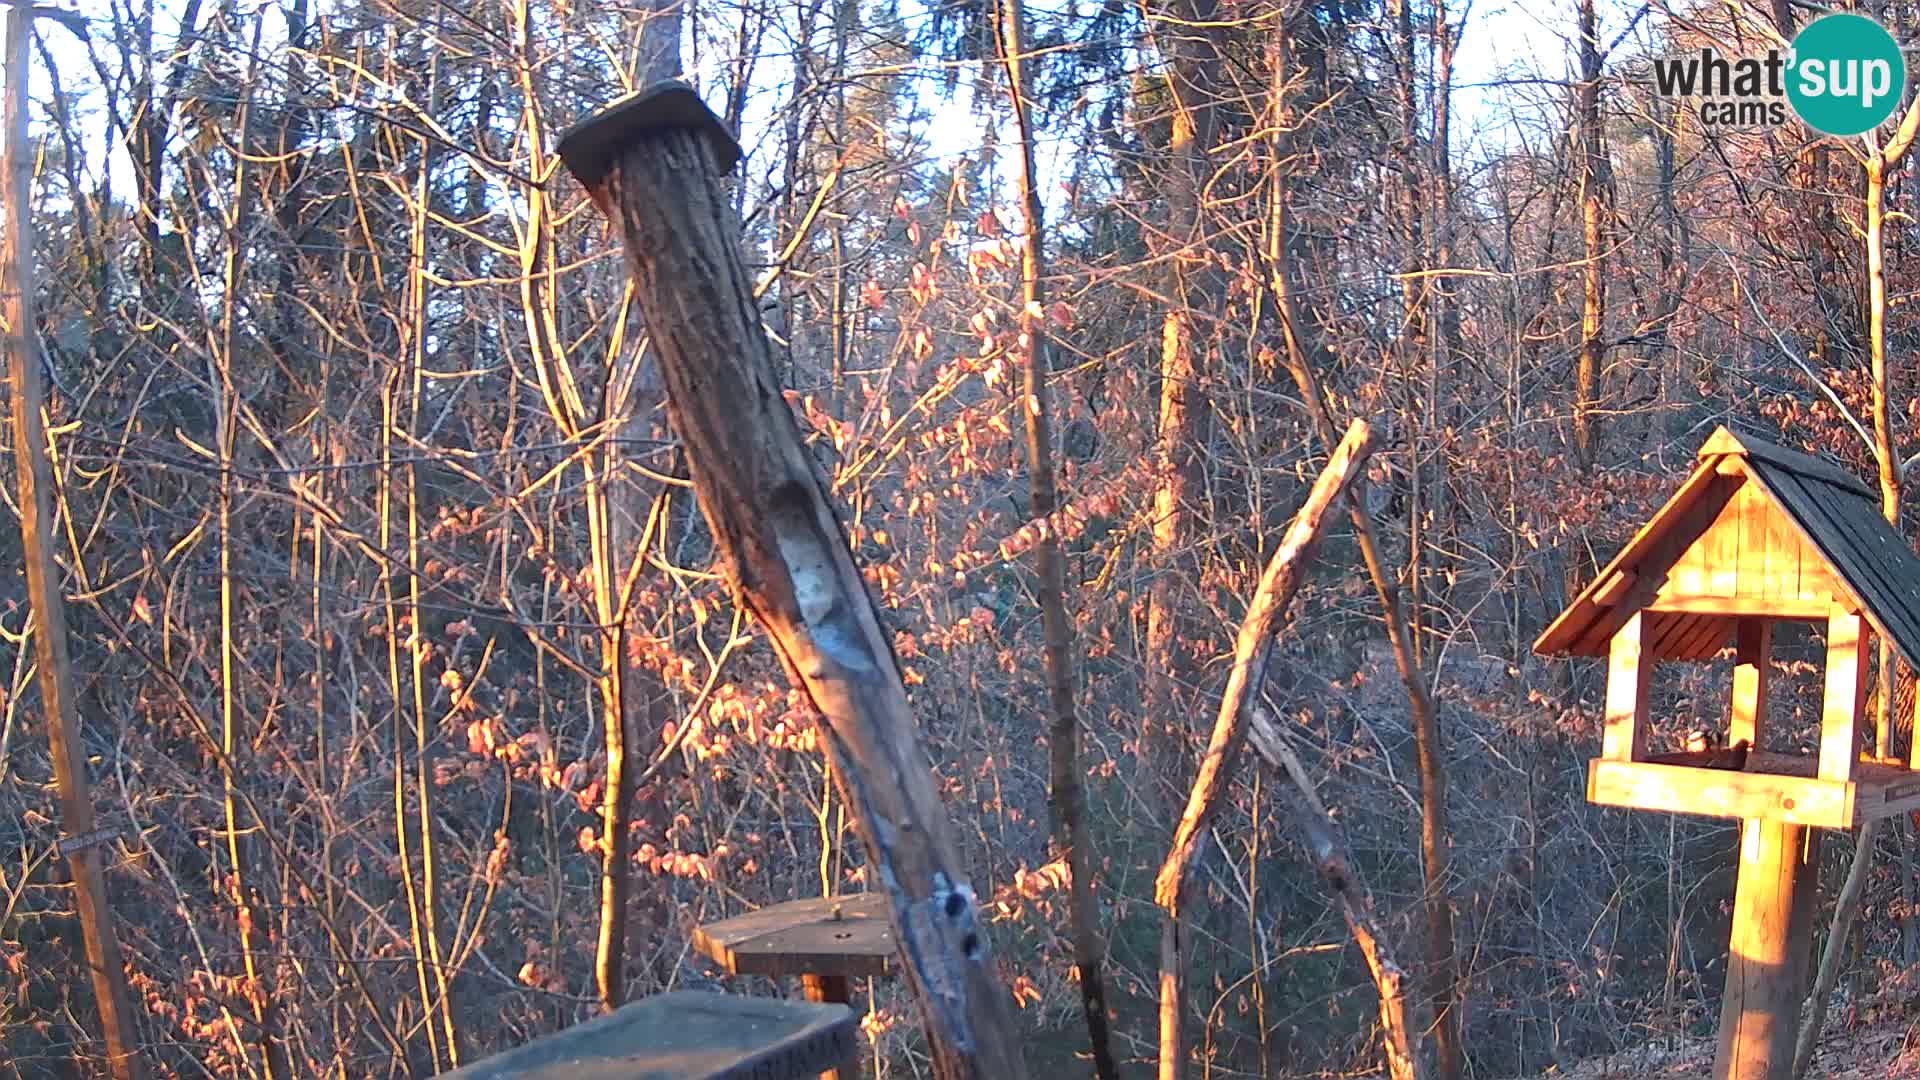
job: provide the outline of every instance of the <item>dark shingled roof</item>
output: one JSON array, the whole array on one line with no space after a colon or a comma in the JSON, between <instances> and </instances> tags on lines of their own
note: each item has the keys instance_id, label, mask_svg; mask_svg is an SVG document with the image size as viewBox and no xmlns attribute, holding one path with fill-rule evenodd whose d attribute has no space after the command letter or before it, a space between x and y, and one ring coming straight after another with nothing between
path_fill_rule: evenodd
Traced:
<instances>
[{"instance_id":1,"label":"dark shingled roof","mask_svg":"<svg viewBox=\"0 0 1920 1080\"><path fill-rule=\"evenodd\" d=\"M1737 461L1746 477L1758 486L1826 563L1834 579L1879 634L1892 643L1909 665L1920 670L1920 560L1905 539L1880 515L1877 496L1865 483L1833 463L1786 449L1758 437L1720 427L1701 448L1698 466L1679 490L1534 643L1535 652L1553 655L1600 655L1606 651L1605 638L1647 599L1646 593L1603 604L1596 595L1617 571L1638 566L1652 553L1686 548L1705 526L1701 515L1683 513L1705 493L1725 461ZM1671 535L1691 521L1693 536Z\"/></svg>"}]
</instances>

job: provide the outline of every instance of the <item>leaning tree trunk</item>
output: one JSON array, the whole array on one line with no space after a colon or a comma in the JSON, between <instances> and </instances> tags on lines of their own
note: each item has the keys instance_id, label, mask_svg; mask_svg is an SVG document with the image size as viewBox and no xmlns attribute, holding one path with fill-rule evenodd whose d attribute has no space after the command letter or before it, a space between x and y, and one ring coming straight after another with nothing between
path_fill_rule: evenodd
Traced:
<instances>
[{"instance_id":1,"label":"leaning tree trunk","mask_svg":"<svg viewBox=\"0 0 1920 1080\"><path fill-rule=\"evenodd\" d=\"M1162 909L1160 995L1160 1076L1165 1080L1178 1080L1185 1062L1186 970L1185 917L1190 870L1231 784L1246 737L1247 724L1265 680L1278 623L1303 581L1332 503L1355 481L1372 449L1371 434L1364 421L1355 420L1335 450L1264 571L1237 636L1234 663L1220 703L1213 731L1171 845L1156 878L1156 901Z\"/></svg>"},{"instance_id":2,"label":"leaning tree trunk","mask_svg":"<svg viewBox=\"0 0 1920 1080\"><path fill-rule=\"evenodd\" d=\"M1249 717L1247 738L1258 755L1290 781L1284 797L1291 819L1312 858L1316 870L1340 910L1376 986L1388 1073L1392 1080L1426 1080L1429 1075L1421 1056L1421 1032L1426 1029L1416 1000L1409 998L1407 974L1373 918L1371 893L1348 857L1340 832L1297 756L1264 710L1255 707Z\"/></svg>"},{"instance_id":3,"label":"leaning tree trunk","mask_svg":"<svg viewBox=\"0 0 1920 1080\"><path fill-rule=\"evenodd\" d=\"M1426 986L1440 1039L1458 1033L1457 1015L1465 990L1456 954L1447 835L1447 777L1437 713L1427 673L1419 661L1393 572L1387 567L1363 500L1351 489L1345 495L1359 550L1382 607L1396 668L1409 703L1421 789L1421 844L1428 936ZM1333 445L1337 431L1317 372L1332 369L1332 356L1305 314L1285 240L1290 231L1289 216L1292 117L1287 92L1293 66L1288 28L1284 21L1276 25L1271 47L1273 157L1267 244L1269 288L1279 315L1285 364L1299 389L1312 428L1325 443ZM1441 1064L1465 1057L1441 1050Z\"/></svg>"},{"instance_id":4,"label":"leaning tree trunk","mask_svg":"<svg viewBox=\"0 0 1920 1080\"><path fill-rule=\"evenodd\" d=\"M1004 990L993 971L980 913L906 699L898 663L829 500L827 487L783 396L740 252L740 224L720 181L740 156L731 136L688 86L672 82L598 114L562 140L561 157L621 229L634 292L661 367L674 425L683 441L697 499L736 597L764 626L792 681L817 711L833 774L867 850L873 884L888 897L904 968L920 996L937 1076L1020 1080L1026 1073Z\"/></svg>"},{"instance_id":5,"label":"leaning tree trunk","mask_svg":"<svg viewBox=\"0 0 1920 1080\"><path fill-rule=\"evenodd\" d=\"M55 558L55 493L50 442L42 415L46 381L33 312L35 290L30 193L34 157L28 144L28 92L31 27L38 10L19 3L6 12L4 144L0 199L7 226L0 234L0 312L7 324L0 345L8 372L21 538L28 597L35 624L34 647L51 760L61 813L59 849L66 859L91 987L102 1024L110 1074L118 1080L138 1080L148 1072L139 1052L139 1024L123 961L104 874L102 844L116 832L97 833L88 782L87 754L81 736L59 564Z\"/></svg>"}]
</instances>

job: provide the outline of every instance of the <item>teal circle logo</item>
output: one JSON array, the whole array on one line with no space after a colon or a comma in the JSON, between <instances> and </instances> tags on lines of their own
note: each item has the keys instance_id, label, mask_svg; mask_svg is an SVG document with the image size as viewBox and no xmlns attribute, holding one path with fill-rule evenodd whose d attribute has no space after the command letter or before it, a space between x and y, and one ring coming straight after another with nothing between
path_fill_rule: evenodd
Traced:
<instances>
[{"instance_id":1,"label":"teal circle logo","mask_svg":"<svg viewBox=\"0 0 1920 1080\"><path fill-rule=\"evenodd\" d=\"M1870 131L1891 117L1904 95L1907 69L1896 40L1877 21L1861 15L1846 13L1826 15L1806 25L1793 39L1786 90L1792 108L1804 122L1817 131L1833 136L1851 136Z\"/></svg>"}]
</instances>

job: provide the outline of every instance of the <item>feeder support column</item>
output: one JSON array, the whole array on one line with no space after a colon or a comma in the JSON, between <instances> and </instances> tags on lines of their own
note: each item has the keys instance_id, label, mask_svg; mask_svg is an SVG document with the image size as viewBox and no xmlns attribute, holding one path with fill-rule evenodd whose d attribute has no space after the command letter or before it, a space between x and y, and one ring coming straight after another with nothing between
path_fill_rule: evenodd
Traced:
<instances>
[{"instance_id":1,"label":"feeder support column","mask_svg":"<svg viewBox=\"0 0 1920 1080\"><path fill-rule=\"evenodd\" d=\"M1747 819L1742 824L1737 882L1714 1080L1791 1080L1795 1041L1805 991L1816 891L1820 833L1808 827L1771 820Z\"/></svg>"},{"instance_id":2,"label":"feeder support column","mask_svg":"<svg viewBox=\"0 0 1920 1080\"><path fill-rule=\"evenodd\" d=\"M1761 731L1765 717L1772 637L1772 621L1764 618L1740 618L1737 624L1736 637L1737 654L1733 678L1730 725L1725 744L1731 746L1744 739L1752 749L1759 751Z\"/></svg>"},{"instance_id":3,"label":"feeder support column","mask_svg":"<svg viewBox=\"0 0 1920 1080\"><path fill-rule=\"evenodd\" d=\"M1866 623L1861 615L1836 606L1828 621L1824 700L1819 745L1818 777L1824 780L1851 781L1859 756L1858 728L1864 708L1869 653Z\"/></svg>"}]
</instances>

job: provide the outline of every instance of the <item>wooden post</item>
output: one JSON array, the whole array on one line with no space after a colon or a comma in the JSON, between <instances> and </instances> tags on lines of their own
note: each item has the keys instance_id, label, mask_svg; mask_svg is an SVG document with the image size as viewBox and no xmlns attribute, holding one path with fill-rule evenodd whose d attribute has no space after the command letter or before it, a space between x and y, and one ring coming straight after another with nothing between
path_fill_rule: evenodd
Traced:
<instances>
[{"instance_id":1,"label":"wooden post","mask_svg":"<svg viewBox=\"0 0 1920 1080\"><path fill-rule=\"evenodd\" d=\"M1610 760L1642 761L1647 755L1649 691L1650 678L1655 661L1650 652L1649 620L1644 612L1636 611L1615 633L1611 640L1606 691L1602 757Z\"/></svg>"},{"instance_id":2,"label":"wooden post","mask_svg":"<svg viewBox=\"0 0 1920 1080\"><path fill-rule=\"evenodd\" d=\"M808 1002L850 1005L850 979L843 975L826 975L802 974L803 996ZM820 1074L820 1080L855 1080L858 1074L855 1068L829 1070Z\"/></svg>"},{"instance_id":3,"label":"wooden post","mask_svg":"<svg viewBox=\"0 0 1920 1080\"><path fill-rule=\"evenodd\" d=\"M1908 761L1910 769L1920 771L1920 671L1909 672L1916 680L1911 697L1912 722L1910 726L1909 753Z\"/></svg>"},{"instance_id":4,"label":"wooden post","mask_svg":"<svg viewBox=\"0 0 1920 1080\"><path fill-rule=\"evenodd\" d=\"M1731 704L1731 718L1726 744L1730 747L1744 739L1754 751L1760 749L1760 737L1765 715L1771 648L1772 620L1757 618L1740 618L1737 623L1737 645Z\"/></svg>"},{"instance_id":5,"label":"wooden post","mask_svg":"<svg viewBox=\"0 0 1920 1080\"><path fill-rule=\"evenodd\" d=\"M662 83L595 115L565 135L559 148L565 164L621 229L634 295L660 364L673 422L683 442L697 499L736 599L763 625L794 686L803 691L821 718L820 734L838 786L867 850L873 889L886 894L905 970L921 1000L935 1074L943 1079L1024 1080L1027 1074L1006 991L994 973L982 916L906 698L898 663L829 498L829 489L786 404L740 252L740 223L720 179L741 155L732 136L689 86Z\"/></svg>"},{"instance_id":6,"label":"wooden post","mask_svg":"<svg viewBox=\"0 0 1920 1080\"><path fill-rule=\"evenodd\" d=\"M5 338L22 535L29 599L35 619L34 643L64 836L83 837L96 831L85 761L77 720L60 573L53 556L53 476L48 439L42 416L46 393L33 311L34 289L30 195L33 156L28 146L27 85L29 79L31 22L36 15L71 18L84 31L77 14L13 3L8 5L4 160L6 225L0 232L0 315L6 322ZM124 1080L145 1075L136 1051L139 1041L104 878L101 845L91 843L67 855L87 963L113 1077Z\"/></svg>"},{"instance_id":7,"label":"wooden post","mask_svg":"<svg viewBox=\"0 0 1920 1080\"><path fill-rule=\"evenodd\" d=\"M1851 781L1858 758L1858 725L1864 708L1868 651L1863 616L1835 607L1828 621L1824 700L1819 745L1818 778L1825 780Z\"/></svg>"},{"instance_id":8,"label":"wooden post","mask_svg":"<svg viewBox=\"0 0 1920 1080\"><path fill-rule=\"evenodd\" d=\"M1819 833L1807 827L1768 820L1743 820L1736 894L1714 1080L1792 1080L1795 1037L1804 996L1816 889Z\"/></svg>"}]
</instances>

